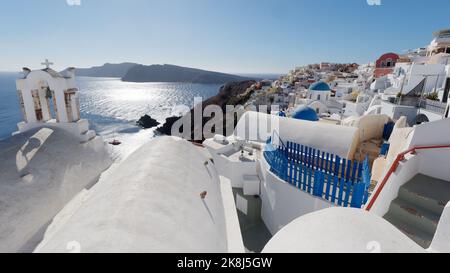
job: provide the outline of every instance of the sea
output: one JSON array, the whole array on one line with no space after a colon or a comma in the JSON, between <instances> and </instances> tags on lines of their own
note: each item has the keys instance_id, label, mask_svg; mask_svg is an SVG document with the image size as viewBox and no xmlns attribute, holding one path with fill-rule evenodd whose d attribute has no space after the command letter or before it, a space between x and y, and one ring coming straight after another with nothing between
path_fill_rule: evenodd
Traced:
<instances>
[{"instance_id":1,"label":"sea","mask_svg":"<svg viewBox=\"0 0 450 273\"><path fill-rule=\"evenodd\" d=\"M118 78L107 78L77 77L77 82L80 98L80 109L82 118L90 120L90 127L107 142L116 139L122 142L122 145L113 147L112 155L118 160L123 159L138 148L156 136L155 129L144 130L136 126L136 121L146 113L163 124L167 117L181 115L194 107L194 98L200 97L204 100L216 95L220 90L221 84L162 83L135 83L123 82ZM17 123L22 121L22 114L19 105L16 88L16 79L21 77L21 73L8 73L0 72L0 140L10 137L17 129ZM276 79L281 75L273 74L239 74L242 76L269 79Z\"/></svg>"},{"instance_id":2,"label":"sea","mask_svg":"<svg viewBox=\"0 0 450 273\"><path fill-rule=\"evenodd\" d=\"M117 78L103 78L77 77L77 85L79 90L81 117L90 121L90 127L107 141L118 138L123 144L114 148L114 156L118 159L125 157L155 136L154 130L144 130L136 126L136 121L146 113L161 123L169 116L182 114L193 107L194 97L201 97L205 100L217 94L222 85L214 84L168 83L133 83L123 82ZM17 123L23 119L19 106L15 82L21 75L17 73L0 73L0 140L7 138L17 130Z\"/></svg>"}]
</instances>

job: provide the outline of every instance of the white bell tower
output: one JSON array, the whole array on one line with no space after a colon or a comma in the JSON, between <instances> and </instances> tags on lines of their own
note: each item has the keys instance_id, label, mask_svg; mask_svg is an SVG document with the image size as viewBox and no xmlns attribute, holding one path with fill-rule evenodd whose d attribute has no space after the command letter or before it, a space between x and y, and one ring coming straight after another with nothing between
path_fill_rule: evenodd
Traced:
<instances>
[{"instance_id":1,"label":"white bell tower","mask_svg":"<svg viewBox=\"0 0 450 273\"><path fill-rule=\"evenodd\" d=\"M18 124L19 133L40 127L58 127L67 131L79 137L81 143L87 142L97 137L94 131L89 130L89 122L80 118L80 107L79 103L78 90L75 83L75 68L68 68L63 72L59 73L49 67L54 64L47 59L41 64L46 67L41 70L36 70L32 71L27 68L23 68L23 78L17 80L16 83L18 95L23 116L23 121Z\"/></svg>"}]
</instances>

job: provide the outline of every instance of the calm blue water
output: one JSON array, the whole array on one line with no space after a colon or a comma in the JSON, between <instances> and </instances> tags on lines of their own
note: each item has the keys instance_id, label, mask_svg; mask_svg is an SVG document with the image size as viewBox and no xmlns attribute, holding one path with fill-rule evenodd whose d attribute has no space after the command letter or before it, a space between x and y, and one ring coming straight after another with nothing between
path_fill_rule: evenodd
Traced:
<instances>
[{"instance_id":1,"label":"calm blue water","mask_svg":"<svg viewBox=\"0 0 450 273\"><path fill-rule=\"evenodd\" d=\"M0 73L0 139L7 137L13 132L17 130L16 124L22 120L22 115L19 107L19 103L17 95L15 83L15 79L21 75L17 73Z\"/></svg>"},{"instance_id":2,"label":"calm blue water","mask_svg":"<svg viewBox=\"0 0 450 273\"><path fill-rule=\"evenodd\" d=\"M125 83L113 78L98 78L78 77L77 82L80 92L81 116L90 120L91 125L98 133L106 138L121 136L123 137L137 133L141 130L135 126L135 122L144 114L148 114L163 123L165 118L180 110L175 106L185 105L192 109L194 97L202 97L206 99L217 94L221 85L190 84L180 83ZM16 124L22 120L15 85L15 79L21 75L10 73L0 73L0 139L4 139L17 129Z\"/></svg>"}]
</instances>

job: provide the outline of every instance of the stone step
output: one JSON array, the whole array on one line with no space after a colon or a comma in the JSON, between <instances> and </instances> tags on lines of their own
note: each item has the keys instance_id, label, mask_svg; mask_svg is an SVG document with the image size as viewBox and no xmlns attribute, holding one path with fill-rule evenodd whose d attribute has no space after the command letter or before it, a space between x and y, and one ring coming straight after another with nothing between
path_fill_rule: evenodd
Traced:
<instances>
[{"instance_id":1,"label":"stone step","mask_svg":"<svg viewBox=\"0 0 450 273\"><path fill-rule=\"evenodd\" d=\"M433 235L430 234L424 231L410 225L397 218L398 217L390 212L388 214L384 216L384 219L391 223L393 225L410 238L415 242L422 247L426 249L429 248L433 239Z\"/></svg>"},{"instance_id":2,"label":"stone step","mask_svg":"<svg viewBox=\"0 0 450 273\"><path fill-rule=\"evenodd\" d=\"M387 220L417 243L427 249L431 244L442 214L446 205L450 199L450 182L445 181L430 177L422 174L418 174L407 183L400 188L398 198L392 202L389 211L384 217Z\"/></svg>"},{"instance_id":3,"label":"stone step","mask_svg":"<svg viewBox=\"0 0 450 273\"><path fill-rule=\"evenodd\" d=\"M446 205L450 200L450 182L445 181L420 174L415 176L412 180L400 188L399 194L399 198L409 202L433 212L438 215L441 215Z\"/></svg>"},{"instance_id":4,"label":"stone step","mask_svg":"<svg viewBox=\"0 0 450 273\"><path fill-rule=\"evenodd\" d=\"M440 215L426 209L404 200L399 198L393 201L390 208L390 212L394 215L399 219L408 224L416 227L432 235L435 234L439 221Z\"/></svg>"}]
</instances>

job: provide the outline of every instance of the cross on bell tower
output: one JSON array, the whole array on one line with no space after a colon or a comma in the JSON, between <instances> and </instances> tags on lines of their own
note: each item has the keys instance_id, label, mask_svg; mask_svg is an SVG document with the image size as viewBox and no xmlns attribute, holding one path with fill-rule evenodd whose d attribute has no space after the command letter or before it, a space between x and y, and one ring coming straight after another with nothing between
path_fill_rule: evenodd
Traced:
<instances>
[{"instance_id":1,"label":"cross on bell tower","mask_svg":"<svg viewBox=\"0 0 450 273\"><path fill-rule=\"evenodd\" d=\"M47 59L46 58L45 62L44 62L40 64L46 66L47 69L49 69L51 65L53 65L55 64L51 62Z\"/></svg>"}]
</instances>

